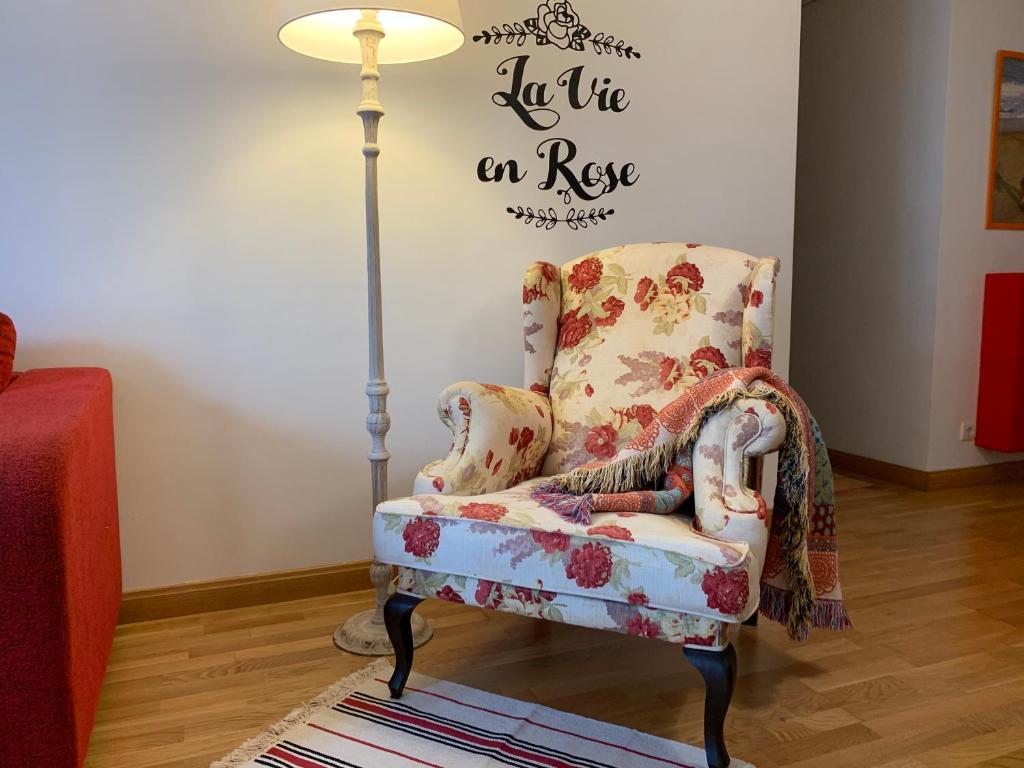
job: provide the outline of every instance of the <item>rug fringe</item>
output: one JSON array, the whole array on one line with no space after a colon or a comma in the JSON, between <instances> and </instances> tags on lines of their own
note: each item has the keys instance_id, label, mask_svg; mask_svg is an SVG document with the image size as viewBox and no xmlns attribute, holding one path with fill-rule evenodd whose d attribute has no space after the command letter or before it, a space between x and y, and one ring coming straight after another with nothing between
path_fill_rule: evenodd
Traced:
<instances>
[{"instance_id":1,"label":"rug fringe","mask_svg":"<svg viewBox=\"0 0 1024 768\"><path fill-rule=\"evenodd\" d=\"M237 768L254 759L278 742L288 729L307 723L318 709L335 703L368 680L391 671L391 661L383 657L329 687L307 703L293 710L283 719L269 728L261 734L247 741L228 755L212 763L209 768Z\"/></svg>"}]
</instances>

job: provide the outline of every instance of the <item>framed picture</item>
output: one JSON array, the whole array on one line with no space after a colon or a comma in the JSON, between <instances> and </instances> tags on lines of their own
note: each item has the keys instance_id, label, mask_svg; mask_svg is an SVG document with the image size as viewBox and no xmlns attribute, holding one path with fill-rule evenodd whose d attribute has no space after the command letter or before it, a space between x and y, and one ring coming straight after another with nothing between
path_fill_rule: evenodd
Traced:
<instances>
[{"instance_id":1,"label":"framed picture","mask_svg":"<svg viewBox=\"0 0 1024 768\"><path fill-rule=\"evenodd\" d=\"M986 227L992 229L1024 229L1024 52L998 51L991 138L987 220Z\"/></svg>"}]
</instances>

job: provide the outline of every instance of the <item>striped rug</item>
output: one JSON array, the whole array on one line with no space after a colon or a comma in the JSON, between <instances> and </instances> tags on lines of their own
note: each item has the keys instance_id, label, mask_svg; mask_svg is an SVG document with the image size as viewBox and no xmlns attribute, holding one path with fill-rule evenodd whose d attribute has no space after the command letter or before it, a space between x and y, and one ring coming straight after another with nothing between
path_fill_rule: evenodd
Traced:
<instances>
[{"instance_id":1,"label":"striped rug","mask_svg":"<svg viewBox=\"0 0 1024 768\"><path fill-rule=\"evenodd\" d=\"M643 733L413 673L401 700L391 700L386 684L392 670L387 660L380 660L335 685L272 728L210 767L217 768L478 768L504 766L530 768L706 768L703 750ZM750 764L733 758L731 768L752 768Z\"/></svg>"}]
</instances>

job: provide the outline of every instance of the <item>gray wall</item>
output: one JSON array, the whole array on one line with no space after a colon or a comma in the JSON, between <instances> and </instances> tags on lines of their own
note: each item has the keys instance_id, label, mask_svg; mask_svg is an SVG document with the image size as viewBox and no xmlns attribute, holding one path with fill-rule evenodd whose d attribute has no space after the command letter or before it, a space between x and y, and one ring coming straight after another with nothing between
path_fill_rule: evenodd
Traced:
<instances>
[{"instance_id":1,"label":"gray wall","mask_svg":"<svg viewBox=\"0 0 1024 768\"><path fill-rule=\"evenodd\" d=\"M830 447L903 465L925 467L928 458L931 380L937 286L950 8L946 0L819 0L804 7L802 31L791 378L818 418Z\"/></svg>"},{"instance_id":2,"label":"gray wall","mask_svg":"<svg viewBox=\"0 0 1024 768\"><path fill-rule=\"evenodd\" d=\"M928 471L1023 459L1024 456L982 450L960 439L961 423L975 421L984 276L987 272L1024 271L1024 234L984 229L995 56L999 49L1024 50L1024 4L1018 0L816 0L804 7L801 58L793 320L792 379L818 416L830 447Z\"/></svg>"},{"instance_id":3,"label":"gray wall","mask_svg":"<svg viewBox=\"0 0 1024 768\"><path fill-rule=\"evenodd\" d=\"M976 418L984 276L988 272L1024 272L1024 232L984 229L988 176L992 99L997 50L1024 51L1024 3L1020 0L953 0L948 92L945 121L946 133L942 215L933 378L929 469L942 469L1022 459L1024 454L1009 454L980 450L971 442L959 441L960 422Z\"/></svg>"}]
</instances>

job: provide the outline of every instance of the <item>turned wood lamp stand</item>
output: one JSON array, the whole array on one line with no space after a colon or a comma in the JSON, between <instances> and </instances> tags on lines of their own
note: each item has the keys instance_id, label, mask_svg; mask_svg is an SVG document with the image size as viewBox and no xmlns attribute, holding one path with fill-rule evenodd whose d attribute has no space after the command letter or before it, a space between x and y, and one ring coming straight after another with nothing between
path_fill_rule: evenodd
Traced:
<instances>
[{"instance_id":1,"label":"turned wood lamp stand","mask_svg":"<svg viewBox=\"0 0 1024 768\"><path fill-rule=\"evenodd\" d=\"M373 508L387 499L387 463L390 455L384 442L391 423L385 405L389 391L384 368L381 293L377 159L379 155L378 126L384 112L378 97L379 64L404 63L439 57L459 49L464 40L458 0L386 0L370 4L316 0L281 0L282 24L278 37L287 48L314 58L336 62L361 64L362 100L357 110L364 127L366 240L369 334L369 375L366 390L370 405L366 425L371 437L370 460ZM392 653L383 614L392 579L392 566L375 562L370 567L370 578L376 589L376 609L354 615L334 632L337 647L363 655L384 655ZM411 627L413 645L418 646L430 640L433 630L428 621L414 616Z\"/></svg>"}]
</instances>

